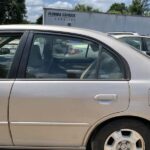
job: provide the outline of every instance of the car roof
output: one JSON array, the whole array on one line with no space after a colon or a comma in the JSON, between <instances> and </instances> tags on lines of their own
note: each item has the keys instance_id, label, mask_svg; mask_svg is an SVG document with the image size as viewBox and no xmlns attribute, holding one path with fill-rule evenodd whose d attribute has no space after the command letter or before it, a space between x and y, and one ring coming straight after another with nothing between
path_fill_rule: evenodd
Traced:
<instances>
[{"instance_id":1,"label":"car roof","mask_svg":"<svg viewBox=\"0 0 150 150\"><path fill-rule=\"evenodd\" d=\"M148 74L145 74L145 66L149 67L150 65L150 57L143 54L127 45L104 33L92 30L87 29L75 28L71 27L53 26L35 25L0 25L0 31L5 31L9 32L9 30L20 31L31 30L46 31L64 33L78 34L80 38L80 34L81 35L91 38L92 38L102 43L107 46L107 48L113 49L115 51L128 61L129 64L132 71L132 76L134 79L141 78L141 80L144 76L145 80L147 77L149 80L150 76L149 77L150 72L150 69ZM140 71L140 72L138 71L139 69ZM141 64L142 61L142 66ZM137 64L136 66L134 65Z\"/></svg>"},{"instance_id":2,"label":"car roof","mask_svg":"<svg viewBox=\"0 0 150 150\"><path fill-rule=\"evenodd\" d=\"M0 25L0 30L32 30L47 31L66 32L71 32L76 33L74 32L82 34L82 32L96 32L100 34L101 34L105 35L103 34L106 34L98 31L82 28L70 27L66 26L68 27L64 26L58 26L54 25L56 26L48 25Z\"/></svg>"}]
</instances>

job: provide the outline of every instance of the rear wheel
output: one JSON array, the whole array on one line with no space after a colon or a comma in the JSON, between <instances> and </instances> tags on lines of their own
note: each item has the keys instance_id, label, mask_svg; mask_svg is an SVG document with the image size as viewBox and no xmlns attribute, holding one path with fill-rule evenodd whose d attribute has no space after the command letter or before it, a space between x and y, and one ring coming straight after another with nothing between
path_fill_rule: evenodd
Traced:
<instances>
[{"instance_id":1,"label":"rear wheel","mask_svg":"<svg viewBox=\"0 0 150 150\"><path fill-rule=\"evenodd\" d=\"M150 144L150 136L149 138L150 133L149 133L150 131L146 124L136 120L126 119L119 119L119 120L111 122L99 130L99 131L92 141L92 150L149 150Z\"/></svg>"}]
</instances>

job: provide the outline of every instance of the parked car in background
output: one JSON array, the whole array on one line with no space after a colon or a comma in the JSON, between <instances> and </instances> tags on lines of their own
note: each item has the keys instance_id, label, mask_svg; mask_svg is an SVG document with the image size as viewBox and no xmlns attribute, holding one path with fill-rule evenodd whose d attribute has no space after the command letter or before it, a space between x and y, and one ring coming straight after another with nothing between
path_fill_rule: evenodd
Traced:
<instances>
[{"instance_id":1,"label":"parked car in background","mask_svg":"<svg viewBox=\"0 0 150 150\"><path fill-rule=\"evenodd\" d=\"M145 55L130 47L102 33L90 30L67 27L24 25L19 25L5 26L0 26L0 107L0 148L21 149L34 149L93 150L149 150L150 142L150 57Z\"/></svg>"},{"instance_id":2,"label":"parked car in background","mask_svg":"<svg viewBox=\"0 0 150 150\"><path fill-rule=\"evenodd\" d=\"M107 34L110 36L125 35L140 35L138 33L134 32L109 32Z\"/></svg>"},{"instance_id":3,"label":"parked car in background","mask_svg":"<svg viewBox=\"0 0 150 150\"><path fill-rule=\"evenodd\" d=\"M149 55L150 55L150 37L148 36L133 35L113 35L111 36L123 42L128 44L141 51Z\"/></svg>"}]
</instances>

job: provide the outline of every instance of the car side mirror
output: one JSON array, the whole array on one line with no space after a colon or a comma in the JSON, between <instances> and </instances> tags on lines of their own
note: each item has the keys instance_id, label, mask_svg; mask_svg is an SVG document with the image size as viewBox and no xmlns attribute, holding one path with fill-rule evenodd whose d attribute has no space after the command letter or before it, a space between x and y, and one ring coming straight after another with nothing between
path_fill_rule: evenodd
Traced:
<instances>
[{"instance_id":1,"label":"car side mirror","mask_svg":"<svg viewBox=\"0 0 150 150\"><path fill-rule=\"evenodd\" d=\"M10 54L10 49L6 48L0 48L0 55Z\"/></svg>"},{"instance_id":2,"label":"car side mirror","mask_svg":"<svg viewBox=\"0 0 150 150\"><path fill-rule=\"evenodd\" d=\"M146 54L150 56L150 51L147 51Z\"/></svg>"}]
</instances>

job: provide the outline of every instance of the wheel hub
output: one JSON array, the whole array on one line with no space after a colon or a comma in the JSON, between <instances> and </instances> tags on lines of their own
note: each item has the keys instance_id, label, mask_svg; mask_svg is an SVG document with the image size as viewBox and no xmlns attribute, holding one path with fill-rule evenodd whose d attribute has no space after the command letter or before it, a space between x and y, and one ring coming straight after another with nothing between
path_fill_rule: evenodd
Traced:
<instances>
[{"instance_id":1,"label":"wheel hub","mask_svg":"<svg viewBox=\"0 0 150 150\"><path fill-rule=\"evenodd\" d=\"M119 142L117 146L117 150L130 150L131 148L131 143L128 141L123 141Z\"/></svg>"},{"instance_id":2,"label":"wheel hub","mask_svg":"<svg viewBox=\"0 0 150 150\"><path fill-rule=\"evenodd\" d=\"M129 129L122 129L118 131L115 131L107 138L104 146L104 150L137 150L137 149L141 150L145 150L145 143L143 137L137 132L133 130Z\"/></svg>"}]
</instances>

